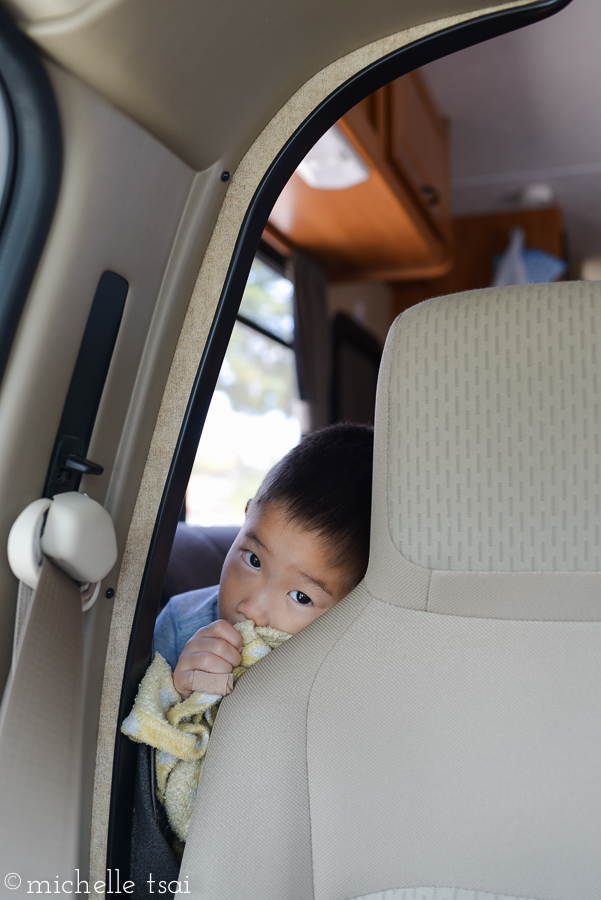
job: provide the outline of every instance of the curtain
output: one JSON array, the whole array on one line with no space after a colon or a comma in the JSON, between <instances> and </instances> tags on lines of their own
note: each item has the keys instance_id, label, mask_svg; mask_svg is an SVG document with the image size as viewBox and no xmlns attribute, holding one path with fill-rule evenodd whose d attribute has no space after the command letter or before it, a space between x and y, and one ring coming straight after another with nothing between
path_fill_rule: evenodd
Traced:
<instances>
[{"instance_id":1,"label":"curtain","mask_svg":"<svg viewBox=\"0 0 601 900\"><path fill-rule=\"evenodd\" d=\"M294 346L300 397L305 407L303 431L309 432L328 424L330 420L331 338L327 312L327 275L319 264L309 256L296 250L290 260L289 276L294 283L294 307L295 327Z\"/></svg>"}]
</instances>

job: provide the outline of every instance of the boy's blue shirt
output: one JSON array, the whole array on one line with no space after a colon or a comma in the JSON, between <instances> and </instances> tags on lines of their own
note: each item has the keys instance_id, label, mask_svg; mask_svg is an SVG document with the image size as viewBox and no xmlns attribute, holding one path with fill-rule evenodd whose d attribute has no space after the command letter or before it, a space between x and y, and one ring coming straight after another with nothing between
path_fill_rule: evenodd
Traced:
<instances>
[{"instance_id":1,"label":"boy's blue shirt","mask_svg":"<svg viewBox=\"0 0 601 900\"><path fill-rule=\"evenodd\" d=\"M154 634L154 649L164 657L173 670L186 643L198 629L207 625L218 619L218 600L219 584L208 587L173 596L157 617Z\"/></svg>"}]
</instances>

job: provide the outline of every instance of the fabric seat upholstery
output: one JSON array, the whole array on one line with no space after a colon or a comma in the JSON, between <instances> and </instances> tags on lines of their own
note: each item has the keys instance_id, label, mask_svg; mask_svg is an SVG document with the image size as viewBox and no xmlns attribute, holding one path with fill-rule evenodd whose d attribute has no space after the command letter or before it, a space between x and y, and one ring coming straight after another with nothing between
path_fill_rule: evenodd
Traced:
<instances>
[{"instance_id":1,"label":"fabric seat upholstery","mask_svg":"<svg viewBox=\"0 0 601 900\"><path fill-rule=\"evenodd\" d=\"M601 883L601 522L601 416L599 412L601 284L569 283L486 290L432 300L406 312L394 324L385 349L378 389L370 561L366 578L348 597L252 670L223 703L205 765L182 868L194 896L336 900L370 897L463 898L460 890L542 900L593 900Z\"/></svg>"}]
</instances>

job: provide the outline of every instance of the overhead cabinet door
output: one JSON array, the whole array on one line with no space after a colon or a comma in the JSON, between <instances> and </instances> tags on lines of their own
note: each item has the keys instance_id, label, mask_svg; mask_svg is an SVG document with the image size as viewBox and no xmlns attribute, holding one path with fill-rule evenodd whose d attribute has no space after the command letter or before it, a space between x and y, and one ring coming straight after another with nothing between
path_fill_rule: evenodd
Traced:
<instances>
[{"instance_id":1,"label":"overhead cabinet door","mask_svg":"<svg viewBox=\"0 0 601 900\"><path fill-rule=\"evenodd\" d=\"M443 236L448 236L450 223L447 130L447 124L436 108L425 81L414 72L391 83L387 88L389 103L389 153L400 177L408 183L416 196L424 206L435 227Z\"/></svg>"}]
</instances>

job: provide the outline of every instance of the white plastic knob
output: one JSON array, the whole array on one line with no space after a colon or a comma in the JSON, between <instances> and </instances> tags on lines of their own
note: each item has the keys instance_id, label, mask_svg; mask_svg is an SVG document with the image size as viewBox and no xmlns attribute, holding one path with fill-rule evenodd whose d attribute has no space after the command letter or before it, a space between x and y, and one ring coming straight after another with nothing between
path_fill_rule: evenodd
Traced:
<instances>
[{"instance_id":1,"label":"white plastic knob","mask_svg":"<svg viewBox=\"0 0 601 900\"><path fill-rule=\"evenodd\" d=\"M117 546L113 523L109 514L101 505L84 494L70 492L54 496L52 501L46 499L35 501L22 512L15 522L9 535L8 546L9 563L14 574L23 582L33 588L37 587L43 553L52 559L58 567L76 581L87 584L100 582L111 570L117 559Z\"/></svg>"},{"instance_id":2,"label":"white plastic knob","mask_svg":"<svg viewBox=\"0 0 601 900\"><path fill-rule=\"evenodd\" d=\"M9 533L7 549L9 564L16 577L30 587L35 588L38 583L42 561L41 534L47 511L53 501L43 498L30 503L21 513L14 523Z\"/></svg>"},{"instance_id":3,"label":"white plastic knob","mask_svg":"<svg viewBox=\"0 0 601 900\"><path fill-rule=\"evenodd\" d=\"M108 574L117 559L117 546L113 522L109 514L101 505L84 494L69 492L55 496L49 509L41 541L42 552L50 557L64 572L78 582L98 582Z\"/></svg>"}]
</instances>

